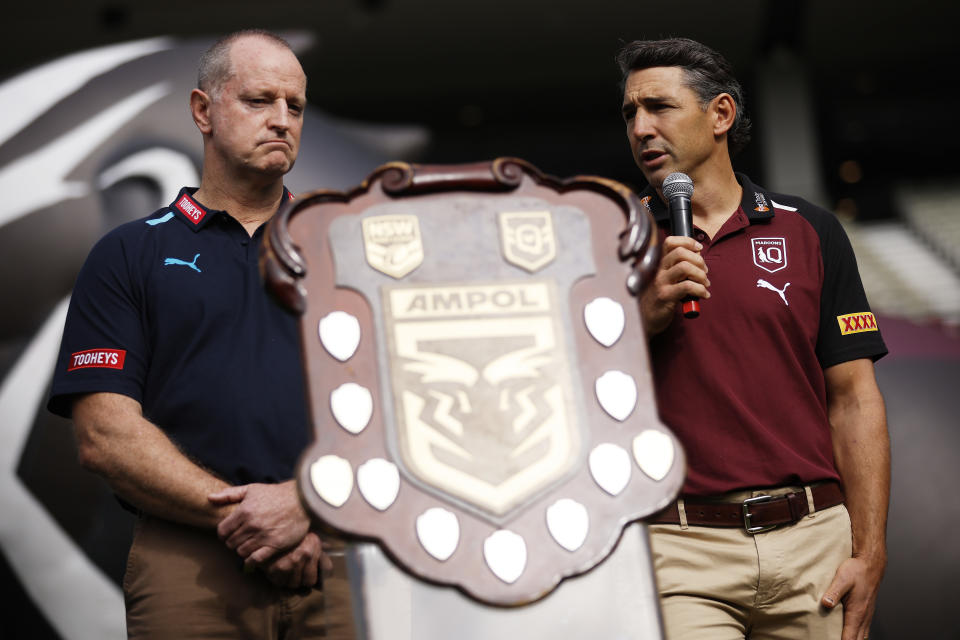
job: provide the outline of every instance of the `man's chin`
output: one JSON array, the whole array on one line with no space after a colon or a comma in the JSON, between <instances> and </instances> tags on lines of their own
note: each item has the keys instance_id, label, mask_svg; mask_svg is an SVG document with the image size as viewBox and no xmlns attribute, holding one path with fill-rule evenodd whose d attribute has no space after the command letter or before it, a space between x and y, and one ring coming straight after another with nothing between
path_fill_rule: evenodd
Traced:
<instances>
[{"instance_id":1,"label":"man's chin","mask_svg":"<svg viewBox=\"0 0 960 640\"><path fill-rule=\"evenodd\" d=\"M255 173L263 177L270 178L274 178L281 177L290 171L294 167L295 158L292 159L284 157L283 159L265 159L261 162L251 167Z\"/></svg>"},{"instance_id":2,"label":"man's chin","mask_svg":"<svg viewBox=\"0 0 960 640\"><path fill-rule=\"evenodd\" d=\"M678 172L688 173L688 171L682 168L676 166L671 163L665 163L653 170L643 171L643 173L649 184L655 187L659 188L665 178L673 173Z\"/></svg>"}]
</instances>

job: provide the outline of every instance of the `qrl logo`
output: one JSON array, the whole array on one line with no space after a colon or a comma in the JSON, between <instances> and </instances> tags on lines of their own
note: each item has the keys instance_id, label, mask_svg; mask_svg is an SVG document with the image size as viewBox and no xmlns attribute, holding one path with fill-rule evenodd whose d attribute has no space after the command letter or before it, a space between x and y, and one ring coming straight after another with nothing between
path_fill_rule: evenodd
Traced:
<instances>
[{"instance_id":1,"label":"qrl logo","mask_svg":"<svg viewBox=\"0 0 960 640\"><path fill-rule=\"evenodd\" d=\"M68 371L86 368L98 368L123 369L125 360L126 350L104 349L94 349L71 354Z\"/></svg>"},{"instance_id":2,"label":"qrl logo","mask_svg":"<svg viewBox=\"0 0 960 640\"><path fill-rule=\"evenodd\" d=\"M784 238L753 238L751 244L754 264L760 268L770 273L774 273L786 268L787 264L787 260L786 243Z\"/></svg>"},{"instance_id":3,"label":"qrl logo","mask_svg":"<svg viewBox=\"0 0 960 640\"><path fill-rule=\"evenodd\" d=\"M499 217L502 250L505 260L529 272L534 273L554 260L557 254L556 245L551 213L547 211L527 211L523 212L500 212Z\"/></svg>"},{"instance_id":4,"label":"qrl logo","mask_svg":"<svg viewBox=\"0 0 960 640\"><path fill-rule=\"evenodd\" d=\"M870 331L878 331L878 327L873 313L866 313L858 313L842 315L837 317L842 335L846 335Z\"/></svg>"}]
</instances>

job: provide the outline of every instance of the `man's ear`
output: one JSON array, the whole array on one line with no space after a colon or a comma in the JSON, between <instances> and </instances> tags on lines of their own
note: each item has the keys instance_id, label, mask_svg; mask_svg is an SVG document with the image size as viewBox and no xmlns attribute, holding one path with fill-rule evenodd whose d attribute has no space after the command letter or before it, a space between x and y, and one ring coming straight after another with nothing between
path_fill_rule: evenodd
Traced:
<instances>
[{"instance_id":1,"label":"man's ear","mask_svg":"<svg viewBox=\"0 0 960 640\"><path fill-rule=\"evenodd\" d=\"M728 132L732 127L736 117L737 109L736 105L732 97L727 93L721 93L712 100L710 106L710 111L714 121L714 135L718 137Z\"/></svg>"},{"instance_id":2,"label":"man's ear","mask_svg":"<svg viewBox=\"0 0 960 640\"><path fill-rule=\"evenodd\" d=\"M206 93L198 88L191 91L189 101L191 114L195 124L202 134L207 135L212 131L212 124L210 112L212 102L212 98Z\"/></svg>"}]
</instances>

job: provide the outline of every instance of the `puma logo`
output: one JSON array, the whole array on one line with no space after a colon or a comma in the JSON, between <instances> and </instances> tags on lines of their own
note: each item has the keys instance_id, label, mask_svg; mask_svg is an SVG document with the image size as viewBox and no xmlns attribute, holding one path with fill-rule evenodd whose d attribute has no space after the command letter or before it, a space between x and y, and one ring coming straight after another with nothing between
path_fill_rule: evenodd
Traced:
<instances>
[{"instance_id":1,"label":"puma logo","mask_svg":"<svg viewBox=\"0 0 960 640\"><path fill-rule=\"evenodd\" d=\"M196 262L200 254L198 252L194 257L192 262L188 262L175 258L166 258L164 262L164 266L175 265L179 265L186 266L198 272L198 274L202 270L196 266Z\"/></svg>"},{"instance_id":2,"label":"puma logo","mask_svg":"<svg viewBox=\"0 0 960 640\"><path fill-rule=\"evenodd\" d=\"M785 305L789 306L789 303L786 298L785 293L786 289L790 286L789 282L785 284L782 290L777 288L765 280L763 279L758 279L757 283L757 287L767 289L776 292L781 298L784 301Z\"/></svg>"}]
</instances>

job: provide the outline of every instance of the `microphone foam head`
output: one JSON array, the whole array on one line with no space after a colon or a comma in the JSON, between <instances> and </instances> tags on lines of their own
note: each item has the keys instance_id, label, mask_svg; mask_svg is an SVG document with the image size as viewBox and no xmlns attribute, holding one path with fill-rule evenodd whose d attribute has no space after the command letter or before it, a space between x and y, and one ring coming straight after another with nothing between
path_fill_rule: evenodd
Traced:
<instances>
[{"instance_id":1,"label":"microphone foam head","mask_svg":"<svg viewBox=\"0 0 960 640\"><path fill-rule=\"evenodd\" d=\"M692 196L694 190L694 186L691 178L682 172L675 172L668 175L664 180L661 187L663 195L668 200L677 195L686 195L688 198Z\"/></svg>"}]
</instances>

